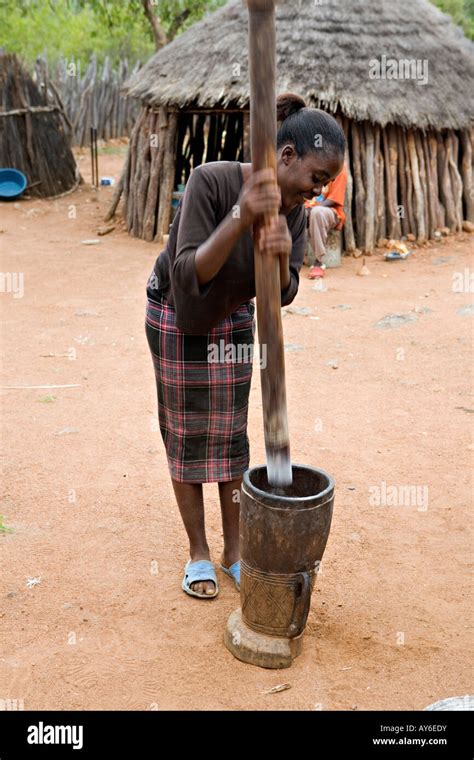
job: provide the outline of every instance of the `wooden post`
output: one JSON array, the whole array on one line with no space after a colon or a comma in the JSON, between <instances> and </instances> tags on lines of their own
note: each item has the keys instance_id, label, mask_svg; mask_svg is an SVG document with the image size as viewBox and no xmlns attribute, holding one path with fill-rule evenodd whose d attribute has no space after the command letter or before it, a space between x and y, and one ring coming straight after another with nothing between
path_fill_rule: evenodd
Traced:
<instances>
[{"instance_id":1,"label":"wooden post","mask_svg":"<svg viewBox=\"0 0 474 760\"><path fill-rule=\"evenodd\" d=\"M374 248L375 226L375 150L374 131L371 123L367 122L365 131L366 137L366 161L365 165L366 187L365 229L364 250L368 252L372 252Z\"/></svg>"},{"instance_id":2,"label":"wooden post","mask_svg":"<svg viewBox=\"0 0 474 760\"><path fill-rule=\"evenodd\" d=\"M281 293L279 263L278 257L263 254L258 245L258 237L262 224L270 220L265 219L254 225L254 254L259 344L267 347L267 367L261 369L262 398L268 481L271 486L291 485L292 481L286 399L283 335L281 316ZM270 166L277 174L276 151L276 51L275 0L248 0L249 14L250 111L252 163L254 172Z\"/></svg>"},{"instance_id":3,"label":"wooden post","mask_svg":"<svg viewBox=\"0 0 474 760\"><path fill-rule=\"evenodd\" d=\"M124 199L124 209L126 217L127 228L129 233L133 234L133 226L135 211L136 200L135 189L135 175L137 163L139 136L147 113L147 109L143 107L132 132L129 149L130 151L130 165L129 169L128 182L124 187L125 198Z\"/></svg>"},{"instance_id":4,"label":"wooden post","mask_svg":"<svg viewBox=\"0 0 474 760\"><path fill-rule=\"evenodd\" d=\"M440 200L439 183L440 179L438 171L438 160L437 156L438 150L438 143L435 131L430 131L428 137L428 141L431 175L433 183L433 195L435 200L436 212L436 229L440 229L445 226L445 210Z\"/></svg>"},{"instance_id":5,"label":"wooden post","mask_svg":"<svg viewBox=\"0 0 474 760\"><path fill-rule=\"evenodd\" d=\"M382 146L380 146L379 153L379 196L377 200L377 214L379 226L379 236L385 239L387 232L386 214L385 191L385 181L384 158L382 150Z\"/></svg>"},{"instance_id":6,"label":"wooden post","mask_svg":"<svg viewBox=\"0 0 474 760\"><path fill-rule=\"evenodd\" d=\"M380 204L380 154L380 140L381 138L379 125L374 125L374 197L375 201L374 206L375 211L374 218L374 246L375 246L377 239L385 235L381 231L381 220L380 215L381 211Z\"/></svg>"},{"instance_id":7,"label":"wooden post","mask_svg":"<svg viewBox=\"0 0 474 760\"><path fill-rule=\"evenodd\" d=\"M139 143L140 149L140 154L138 159L136 189L136 220L137 218L135 233L137 237L143 238L144 234L145 210L147 198L150 177L152 153L151 148L151 134L153 133L156 119L156 114L150 110L142 130L142 138Z\"/></svg>"},{"instance_id":8,"label":"wooden post","mask_svg":"<svg viewBox=\"0 0 474 760\"><path fill-rule=\"evenodd\" d=\"M413 130L409 130L407 134L407 143L409 159L411 166L411 171L415 197L415 216L417 229L416 234L419 242L424 242L426 239L426 230L424 212L424 207L423 194L420 182L419 171L419 166L416 149L415 138Z\"/></svg>"},{"instance_id":9,"label":"wooden post","mask_svg":"<svg viewBox=\"0 0 474 760\"><path fill-rule=\"evenodd\" d=\"M429 237L429 219L427 177L423 152L423 147L422 147L420 130L417 129L414 133L415 145L416 152L418 163L418 174L421 190L423 202L423 211L424 225L426 237Z\"/></svg>"},{"instance_id":10,"label":"wooden post","mask_svg":"<svg viewBox=\"0 0 474 760\"><path fill-rule=\"evenodd\" d=\"M132 178L133 200L133 208L131 220L131 234L136 237L139 237L140 233L141 218L139 214L139 189L141 174L142 155L143 151L144 143L146 144L146 139L145 135L146 129L146 124L148 117L148 112L138 133L135 148L135 161L134 172Z\"/></svg>"},{"instance_id":11,"label":"wooden post","mask_svg":"<svg viewBox=\"0 0 474 760\"><path fill-rule=\"evenodd\" d=\"M357 122L353 121L351 124L352 142L353 171L354 175L355 195L356 223L357 243L359 248L363 248L365 232L365 203L366 195L362 175L362 157L361 142L364 138Z\"/></svg>"},{"instance_id":12,"label":"wooden post","mask_svg":"<svg viewBox=\"0 0 474 760\"><path fill-rule=\"evenodd\" d=\"M466 210L465 219L474 223L474 197L473 174L473 160L471 134L469 129L463 129L461 132L462 158L461 163L461 169L463 184L463 193Z\"/></svg>"},{"instance_id":13,"label":"wooden post","mask_svg":"<svg viewBox=\"0 0 474 760\"><path fill-rule=\"evenodd\" d=\"M158 197L160 182L160 174L163 161L164 147L164 137L166 130L166 113L164 108L161 107L154 124L154 130L151 134L151 161L148 192L144 215L143 232L143 236L145 240L150 242L154 240L157 218L157 213Z\"/></svg>"},{"instance_id":14,"label":"wooden post","mask_svg":"<svg viewBox=\"0 0 474 760\"><path fill-rule=\"evenodd\" d=\"M462 231L463 211L462 203L463 189L463 182L458 167L459 142L455 132L451 129L448 139L450 144L449 161L449 167L451 178L451 183L453 190L453 196L456 219L456 231Z\"/></svg>"},{"instance_id":15,"label":"wooden post","mask_svg":"<svg viewBox=\"0 0 474 760\"><path fill-rule=\"evenodd\" d=\"M396 132L396 140L398 156L398 178L400 190L400 203L397 208L397 215L399 215L403 235L406 235L411 232L407 215L408 192L407 177L405 163L405 153L403 141L404 137L402 130L398 126L395 128ZM400 210L400 214L398 214L399 208Z\"/></svg>"},{"instance_id":16,"label":"wooden post","mask_svg":"<svg viewBox=\"0 0 474 760\"><path fill-rule=\"evenodd\" d=\"M110 221L114 217L124 189L124 182L127 176L129 167L130 157L130 150L127 151L127 156L121 175L120 179L116 187L113 195L112 202L104 219L105 222Z\"/></svg>"},{"instance_id":17,"label":"wooden post","mask_svg":"<svg viewBox=\"0 0 474 760\"><path fill-rule=\"evenodd\" d=\"M169 226L171 213L171 205L175 176L175 149L178 119L176 111L168 112L168 126L165 134L163 166L161 175L158 216L157 229L155 240L159 243L162 239L164 234L167 234Z\"/></svg>"},{"instance_id":18,"label":"wooden post","mask_svg":"<svg viewBox=\"0 0 474 760\"><path fill-rule=\"evenodd\" d=\"M127 203L129 202L130 186L131 159L131 144L129 143L127 158L123 172L123 215L125 219L126 217Z\"/></svg>"},{"instance_id":19,"label":"wooden post","mask_svg":"<svg viewBox=\"0 0 474 760\"><path fill-rule=\"evenodd\" d=\"M387 235L389 238L399 239L401 231L400 226L400 222L397 211L397 181L398 159L398 153L395 127L392 125L387 125L383 130L383 140L385 163L385 178L387 221Z\"/></svg>"},{"instance_id":20,"label":"wooden post","mask_svg":"<svg viewBox=\"0 0 474 760\"><path fill-rule=\"evenodd\" d=\"M349 136L350 122L346 117L342 117L342 124L346 139L345 166L347 173L347 179L344 203L344 210L346 219L343 230L344 234L344 250L348 252L354 251L356 247L355 242L353 225L352 212L353 186L353 180L351 170L351 160L349 144Z\"/></svg>"},{"instance_id":21,"label":"wooden post","mask_svg":"<svg viewBox=\"0 0 474 760\"><path fill-rule=\"evenodd\" d=\"M432 167L430 158L429 143L429 136L424 133L421 137L424 159L427 181L428 218L429 222L428 229L428 235L430 239L432 239L437 228L438 213L437 202L437 198L435 195L435 186L432 174Z\"/></svg>"},{"instance_id":22,"label":"wooden post","mask_svg":"<svg viewBox=\"0 0 474 760\"><path fill-rule=\"evenodd\" d=\"M407 201L405 210L408 221L409 232L416 236L417 230L414 209L414 189L410 157L408 149L407 131L401 131L401 143L405 157L405 174L407 182Z\"/></svg>"},{"instance_id":23,"label":"wooden post","mask_svg":"<svg viewBox=\"0 0 474 760\"><path fill-rule=\"evenodd\" d=\"M375 217L374 242L380 238L384 238L386 234L386 215L385 204L384 159L382 152L382 131L379 125L374 126L375 137L374 146L374 160L375 182Z\"/></svg>"},{"instance_id":24,"label":"wooden post","mask_svg":"<svg viewBox=\"0 0 474 760\"><path fill-rule=\"evenodd\" d=\"M446 226L452 230L456 230L457 224L457 219L449 169L451 146L448 133L444 141L442 134L438 132L438 168L440 179L440 193L444 206L446 214Z\"/></svg>"}]
</instances>

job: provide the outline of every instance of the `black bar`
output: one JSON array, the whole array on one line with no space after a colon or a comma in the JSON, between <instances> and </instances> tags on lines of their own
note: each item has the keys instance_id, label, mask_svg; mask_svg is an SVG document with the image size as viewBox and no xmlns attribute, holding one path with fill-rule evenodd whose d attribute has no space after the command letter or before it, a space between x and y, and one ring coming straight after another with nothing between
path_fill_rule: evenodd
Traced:
<instances>
[{"instance_id":1,"label":"black bar","mask_svg":"<svg viewBox=\"0 0 474 760\"><path fill-rule=\"evenodd\" d=\"M149 710L139 712L85 711L43 712L8 711L0 712L0 759L7 760L28 757L68 758L159 757L165 747L183 748L186 738L195 744L202 733L204 724L210 721L218 723L220 737L231 736L244 742L240 750L245 750L245 737L250 737L253 751L260 743L267 757L273 750L278 757L284 733L295 754L320 758L330 753L329 757L360 758L391 758L468 760L473 757L472 734L467 727L473 722L469 712L427 711L379 711L375 712L339 711L326 712L315 710L305 712L269 711L174 712L162 711L154 703ZM199 693L195 703L199 705ZM315 751L308 753L310 746Z\"/></svg>"}]
</instances>

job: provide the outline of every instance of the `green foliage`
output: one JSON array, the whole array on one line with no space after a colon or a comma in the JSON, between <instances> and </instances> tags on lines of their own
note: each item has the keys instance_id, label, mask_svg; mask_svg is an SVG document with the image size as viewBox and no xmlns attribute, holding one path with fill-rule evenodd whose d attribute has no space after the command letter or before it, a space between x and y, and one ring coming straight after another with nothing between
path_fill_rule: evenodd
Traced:
<instances>
[{"instance_id":1,"label":"green foliage","mask_svg":"<svg viewBox=\"0 0 474 760\"><path fill-rule=\"evenodd\" d=\"M146 19L141 17L130 20L121 30L118 26L114 30L106 24L100 14L94 12L94 3L83 3L65 0L4 0L0 16L0 43L10 52L16 52L25 60L31 64L38 55L46 54L51 64L61 55L67 58L79 58L86 64L94 52L100 62L108 54L116 62L125 56L131 59L146 59L153 51L153 44L149 36Z\"/></svg>"},{"instance_id":2,"label":"green foliage","mask_svg":"<svg viewBox=\"0 0 474 760\"><path fill-rule=\"evenodd\" d=\"M174 36L174 28L177 20L185 16L178 29L179 32L187 28L197 21L207 12L214 11L227 2L227 0L156 0L156 13L159 18L166 33Z\"/></svg>"},{"instance_id":3,"label":"green foliage","mask_svg":"<svg viewBox=\"0 0 474 760\"><path fill-rule=\"evenodd\" d=\"M38 55L46 53L51 64L61 55L67 58L79 58L86 64L94 52L100 62L108 55L114 64L126 57L131 62L147 60L154 51L153 35L150 24L145 15L142 0L0 0L0 47L5 47L7 51L17 53L30 64ZM223 5L227 0L152 0L152 8L167 36L170 40L201 18L206 11L212 11ZM431 0L438 8L452 17L455 23L462 27L467 36L474 40L474 0Z\"/></svg>"},{"instance_id":4,"label":"green foliage","mask_svg":"<svg viewBox=\"0 0 474 760\"><path fill-rule=\"evenodd\" d=\"M467 37L474 40L474 0L432 0L433 3L443 12L451 16L454 22L462 28Z\"/></svg>"},{"instance_id":5,"label":"green foliage","mask_svg":"<svg viewBox=\"0 0 474 760\"><path fill-rule=\"evenodd\" d=\"M154 51L153 35L150 24L145 15L142 0L0 0L0 47L5 47L8 52L16 52L30 64L40 54L47 54L49 62L54 63L61 55L67 58L79 58L86 64L94 52L100 63L108 55L114 64L126 57L131 62L147 60ZM216 9L226 0L153 0L152 8L166 34L172 38L200 18L206 11Z\"/></svg>"}]
</instances>

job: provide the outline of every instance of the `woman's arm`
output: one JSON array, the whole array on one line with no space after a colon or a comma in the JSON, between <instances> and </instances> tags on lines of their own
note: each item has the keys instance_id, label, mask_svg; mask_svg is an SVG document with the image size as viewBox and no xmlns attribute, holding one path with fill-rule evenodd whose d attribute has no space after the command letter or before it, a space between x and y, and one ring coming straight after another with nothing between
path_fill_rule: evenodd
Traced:
<instances>
[{"instance_id":1,"label":"woman's arm","mask_svg":"<svg viewBox=\"0 0 474 760\"><path fill-rule=\"evenodd\" d=\"M236 206L224 219L205 242L198 247L195 257L195 266L198 280L200 287L210 281L221 269L229 256L232 249L244 233L250 228L257 217L263 214L273 214L278 211L281 201L281 195L278 187L275 183L273 170L266 169L254 173L244 184Z\"/></svg>"},{"instance_id":2,"label":"woman's arm","mask_svg":"<svg viewBox=\"0 0 474 760\"><path fill-rule=\"evenodd\" d=\"M195 257L195 264L199 285L203 285L211 280L220 270L225 263L232 249L245 231L240 218L234 218L231 211L219 225L209 238L197 249Z\"/></svg>"}]
</instances>

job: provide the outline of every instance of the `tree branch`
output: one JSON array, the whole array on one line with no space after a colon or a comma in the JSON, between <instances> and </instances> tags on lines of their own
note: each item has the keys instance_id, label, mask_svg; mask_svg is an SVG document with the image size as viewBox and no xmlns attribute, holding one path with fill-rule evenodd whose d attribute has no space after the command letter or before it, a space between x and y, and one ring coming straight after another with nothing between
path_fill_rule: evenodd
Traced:
<instances>
[{"instance_id":1,"label":"tree branch","mask_svg":"<svg viewBox=\"0 0 474 760\"><path fill-rule=\"evenodd\" d=\"M156 51L160 49L167 44L168 40L167 36L152 9L152 5L151 0L142 0L145 15L152 28Z\"/></svg>"},{"instance_id":2,"label":"tree branch","mask_svg":"<svg viewBox=\"0 0 474 760\"><path fill-rule=\"evenodd\" d=\"M168 34L169 39L173 40L176 35L187 19L190 15L191 12L187 7L182 13L175 17L170 27Z\"/></svg>"}]
</instances>

